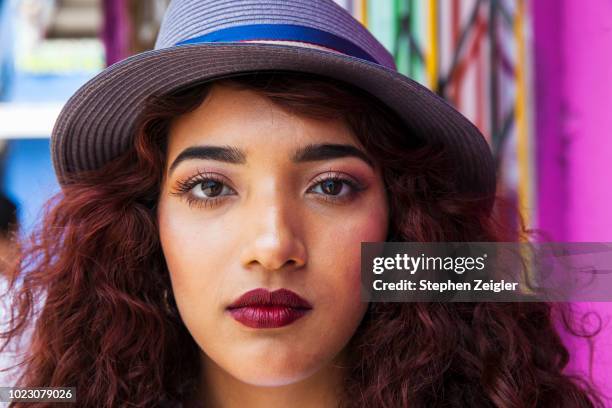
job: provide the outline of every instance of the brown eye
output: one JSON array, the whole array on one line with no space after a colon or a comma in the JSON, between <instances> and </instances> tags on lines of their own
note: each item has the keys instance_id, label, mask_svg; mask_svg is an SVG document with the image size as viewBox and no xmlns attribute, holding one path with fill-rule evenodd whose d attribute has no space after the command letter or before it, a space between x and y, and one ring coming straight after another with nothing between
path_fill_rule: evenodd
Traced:
<instances>
[{"instance_id":1,"label":"brown eye","mask_svg":"<svg viewBox=\"0 0 612 408\"><path fill-rule=\"evenodd\" d=\"M309 191L313 193L332 199L349 197L353 193L359 191L360 189L353 181L346 178L339 177L334 175L330 177L317 181Z\"/></svg>"},{"instance_id":2,"label":"brown eye","mask_svg":"<svg viewBox=\"0 0 612 408\"><path fill-rule=\"evenodd\" d=\"M178 196L186 201L190 207L194 206L212 208L223 203L228 196L237 195L237 192L231 187L229 182L225 182L225 178L221 175L215 173L205 172L199 172L198 174L183 180L178 180L174 192L169 193Z\"/></svg>"},{"instance_id":3,"label":"brown eye","mask_svg":"<svg viewBox=\"0 0 612 408\"><path fill-rule=\"evenodd\" d=\"M342 191L343 185L344 183L340 181L336 180L329 179L324 181L321 184L321 189L325 194L332 195L338 195Z\"/></svg>"},{"instance_id":4,"label":"brown eye","mask_svg":"<svg viewBox=\"0 0 612 408\"><path fill-rule=\"evenodd\" d=\"M216 197L222 195L227 195L231 194L231 189L221 182L214 180L207 180L200 182L194 187L192 191L194 196L201 198L211 198Z\"/></svg>"}]
</instances>

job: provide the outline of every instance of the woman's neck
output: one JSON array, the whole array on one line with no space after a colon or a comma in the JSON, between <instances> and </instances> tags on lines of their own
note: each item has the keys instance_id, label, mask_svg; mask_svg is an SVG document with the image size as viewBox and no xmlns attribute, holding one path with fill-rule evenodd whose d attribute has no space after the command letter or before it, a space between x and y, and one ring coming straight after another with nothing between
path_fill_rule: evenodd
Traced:
<instances>
[{"instance_id":1,"label":"woman's neck","mask_svg":"<svg viewBox=\"0 0 612 408\"><path fill-rule=\"evenodd\" d=\"M193 405L208 408L242 408L246 406L253 408L293 407L297 408L306 407L337 408L339 404L343 379L346 373L345 364L346 359L344 351L326 366L304 380L283 386L259 386L246 383L235 378L220 367L206 356L202 357L202 372L197 396L198 402Z\"/></svg>"}]
</instances>

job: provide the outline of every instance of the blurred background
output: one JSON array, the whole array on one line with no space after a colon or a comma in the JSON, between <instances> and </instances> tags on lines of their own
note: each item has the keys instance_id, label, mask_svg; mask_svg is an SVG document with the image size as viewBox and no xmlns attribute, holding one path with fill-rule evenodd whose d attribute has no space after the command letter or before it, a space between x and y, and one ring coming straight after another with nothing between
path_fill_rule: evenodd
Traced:
<instances>
[{"instance_id":1,"label":"blurred background","mask_svg":"<svg viewBox=\"0 0 612 408\"><path fill-rule=\"evenodd\" d=\"M372 31L396 58L398 69L443 96L477 125L490 143L498 168L499 192L517 205L529 227L541 230L549 241L612 241L612 32L612 0L336 0ZM168 0L0 0L0 191L16 206L21 234L27 234L40 216L41 206L58 188L50 160L49 136L60 109L74 91L108 65L152 47ZM608 394L612 396L612 331L608 323L612 315L612 304L579 305L599 312L605 327L595 346L595 360L589 361L587 345L568 340L570 347L575 348L571 369L589 373Z\"/></svg>"}]
</instances>

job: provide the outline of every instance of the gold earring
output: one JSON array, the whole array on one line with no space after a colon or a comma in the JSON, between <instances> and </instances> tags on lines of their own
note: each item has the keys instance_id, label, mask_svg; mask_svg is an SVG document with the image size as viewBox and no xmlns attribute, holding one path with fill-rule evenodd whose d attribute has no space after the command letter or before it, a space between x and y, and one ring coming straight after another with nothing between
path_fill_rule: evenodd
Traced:
<instances>
[{"instance_id":1,"label":"gold earring","mask_svg":"<svg viewBox=\"0 0 612 408\"><path fill-rule=\"evenodd\" d=\"M169 299L169 293L168 289L164 289L163 293L163 297L164 307L167 313L171 315L175 315L175 311L173 307L171 305Z\"/></svg>"}]
</instances>

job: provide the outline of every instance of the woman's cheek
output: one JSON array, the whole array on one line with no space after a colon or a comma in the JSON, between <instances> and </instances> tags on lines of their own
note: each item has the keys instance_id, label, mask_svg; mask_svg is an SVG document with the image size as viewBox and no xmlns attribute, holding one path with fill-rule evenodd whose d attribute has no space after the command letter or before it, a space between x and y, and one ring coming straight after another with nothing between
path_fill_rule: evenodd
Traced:
<instances>
[{"instance_id":1,"label":"woman's cheek","mask_svg":"<svg viewBox=\"0 0 612 408\"><path fill-rule=\"evenodd\" d=\"M370 242L385 241L387 230L386 211L382 208L374 211L363 211L359 213L348 214L341 218L343 222L320 224L315 229L316 239L312 240L313 246L309 251L311 260L314 264L313 271L318 274L326 274L320 278L327 282L326 286L333 296L349 304L356 301L360 301L361 291L361 242Z\"/></svg>"},{"instance_id":2,"label":"woman's cheek","mask_svg":"<svg viewBox=\"0 0 612 408\"><path fill-rule=\"evenodd\" d=\"M225 263L231 250L231 237L229 225L221 223L217 220L203 220L202 214L191 208L185 209L175 205L160 208L159 229L162 249L169 272L176 301L180 309L188 309L194 307L196 311L201 309L201 304L195 304L220 297L219 284L218 280L222 278ZM205 292L207 296L200 296Z\"/></svg>"}]
</instances>

